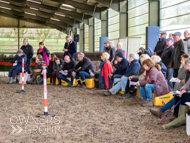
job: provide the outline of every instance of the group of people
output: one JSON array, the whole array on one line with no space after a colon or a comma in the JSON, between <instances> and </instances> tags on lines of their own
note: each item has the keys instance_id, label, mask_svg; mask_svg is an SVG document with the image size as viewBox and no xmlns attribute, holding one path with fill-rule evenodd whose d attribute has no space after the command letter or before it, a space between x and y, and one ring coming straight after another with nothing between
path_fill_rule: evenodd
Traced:
<instances>
[{"instance_id":1,"label":"group of people","mask_svg":"<svg viewBox=\"0 0 190 143\"><path fill-rule=\"evenodd\" d=\"M185 105L185 102L190 102L190 93L188 93L190 86L190 81L189 77L190 73L190 31L185 30L184 34L185 40L181 40L181 33L177 32L173 33L172 36L166 39L167 32L161 32L159 41L157 43L153 56L148 50L141 47L138 54L134 53L128 53L128 59L125 58L126 54L122 48L122 44L120 41L115 48L110 41L106 41L104 51L101 56L101 63L98 71L95 71L91 60L81 52L77 53L78 64L74 59L74 55L76 52L76 43L72 40L71 36L66 36L66 43L63 49L64 52L63 59L58 58L55 54L50 54L49 50L45 47L43 42L39 42L39 47L36 58L35 69L32 71L30 66L32 57L34 53L31 44L30 46L27 39L23 39L23 46L18 50L17 55L13 61L14 65L13 67L9 72L7 83L12 83L14 78L22 69L21 65L22 59L24 56L27 71L31 74L30 79L27 83L30 84L43 84L42 69L42 65L46 63L47 69L47 77L50 77L52 85L56 83L57 78L61 86L61 79L68 83L68 87L73 86L73 80L76 79L78 83L77 87L85 88L86 86L85 80L94 77L96 88L101 89L107 89L104 93L105 96L115 95L120 90L126 93L119 99L128 99L135 95L137 88L141 99L140 104L144 107L148 107L153 106L152 92L156 98L157 97L167 94L172 91L180 90L180 94L176 94L172 100L165 104L165 106L157 110L150 109L150 112L154 115L160 118L166 110L170 109L174 105L181 99L181 103L174 111L175 118L173 118L169 124L163 125L163 129L168 129L182 125L185 123L185 113L189 112L189 107ZM175 78L180 80L180 82L174 84L170 79ZM67 80L69 76L71 80Z\"/></svg>"}]
</instances>

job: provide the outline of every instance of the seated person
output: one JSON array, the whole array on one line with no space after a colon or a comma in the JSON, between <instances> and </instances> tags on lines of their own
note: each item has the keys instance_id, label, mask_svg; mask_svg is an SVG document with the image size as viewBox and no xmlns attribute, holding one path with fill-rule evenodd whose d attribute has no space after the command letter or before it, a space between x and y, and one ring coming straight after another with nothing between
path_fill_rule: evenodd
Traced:
<instances>
[{"instance_id":1,"label":"seated person","mask_svg":"<svg viewBox=\"0 0 190 143\"><path fill-rule=\"evenodd\" d=\"M100 73L97 73L99 78L99 87L98 85L99 89L109 89L108 75L113 72L112 66L110 61L109 60L109 54L106 52L104 52L103 54L102 52L101 59L103 62L100 64L99 69L101 70Z\"/></svg>"},{"instance_id":2,"label":"seated person","mask_svg":"<svg viewBox=\"0 0 190 143\"><path fill-rule=\"evenodd\" d=\"M167 130L172 128L177 127L184 125L185 125L186 121L186 114L187 112L190 113L189 108L185 103L188 102L190 102L190 95L189 91L190 87L190 78L186 83L181 89L181 93L180 93L179 97L181 97L181 101L179 107L178 118L177 118L171 122L167 124L164 124L162 127ZM187 65L188 69L190 68L190 59L188 59L189 61Z\"/></svg>"},{"instance_id":3,"label":"seated person","mask_svg":"<svg viewBox=\"0 0 190 143\"><path fill-rule=\"evenodd\" d=\"M147 50L142 47L140 47L139 50L138 56L139 54L139 58L140 60L140 56L143 54L146 54L150 56L151 58L151 55L149 51L150 50Z\"/></svg>"},{"instance_id":4,"label":"seated person","mask_svg":"<svg viewBox=\"0 0 190 143\"><path fill-rule=\"evenodd\" d=\"M154 54L151 58L155 63L156 64L160 65L161 69L161 71L163 74L166 79L167 68L164 63L161 62L161 58L159 56L155 55Z\"/></svg>"},{"instance_id":5,"label":"seated person","mask_svg":"<svg viewBox=\"0 0 190 143\"><path fill-rule=\"evenodd\" d=\"M124 75L124 76L121 77L121 80L108 91L107 91L103 94L106 96L111 95L115 95L121 88L123 92L125 92L126 84L127 86L128 77L133 76L131 75L135 75L139 72L140 66L140 65L137 58L138 58L136 54L132 53L129 54L129 58L130 64L129 62L129 67Z\"/></svg>"},{"instance_id":6,"label":"seated person","mask_svg":"<svg viewBox=\"0 0 190 143\"><path fill-rule=\"evenodd\" d=\"M186 57L189 55L185 54L183 55L182 56L181 60L181 64L178 74L178 79L180 76L182 81L180 82L182 83L175 83L174 89L175 89L174 91L180 90L182 86L183 86L185 82L186 81L188 81L190 73L190 68L188 68L189 72L186 71L187 67L186 65L185 67L184 60L188 58ZM151 113L159 118L161 118L161 117L165 111L171 108L172 108L173 104L174 106L178 101L179 100L181 99L177 97L179 96L175 97L173 97L168 103L167 102L165 106L159 109L150 109L150 111ZM175 117L171 119L171 120L175 119L178 115L177 116L178 110L178 106L177 106L174 111L174 113ZM186 79L182 79L185 78L184 77L184 75ZM185 81L184 81L182 80L186 80ZM186 64L186 61L185 62Z\"/></svg>"},{"instance_id":7,"label":"seated person","mask_svg":"<svg viewBox=\"0 0 190 143\"><path fill-rule=\"evenodd\" d=\"M13 67L9 70L9 73L8 78L6 83L8 84L12 84L15 77L18 73L22 71L22 58L24 58L25 65L27 61L27 57L23 52L23 50L19 49L17 52L17 54L14 60L13 61L14 65L13 63Z\"/></svg>"},{"instance_id":8,"label":"seated person","mask_svg":"<svg viewBox=\"0 0 190 143\"><path fill-rule=\"evenodd\" d=\"M123 53L123 57L125 57L125 52L122 48L123 43L121 42L120 41L117 45L116 49L117 47L117 49L115 53L115 55L111 63L115 64L114 63L114 62L116 59L116 57L117 53L122 52Z\"/></svg>"},{"instance_id":9,"label":"seated person","mask_svg":"<svg viewBox=\"0 0 190 143\"><path fill-rule=\"evenodd\" d=\"M53 72L52 73L53 85L57 84L56 83L56 78L57 78L59 82L58 85L61 85L61 79L59 78L59 74L61 73L59 73L63 68L63 60L58 58L55 58L55 60L53 66Z\"/></svg>"},{"instance_id":10,"label":"seated person","mask_svg":"<svg viewBox=\"0 0 190 143\"><path fill-rule=\"evenodd\" d=\"M68 84L68 86L72 86L73 84L73 82L74 78L72 74L72 70L73 70L76 64L76 63L70 56L66 55L65 54L64 61L62 70L64 73L65 74L60 73L59 76L59 78L67 82ZM71 79L71 81L68 80L67 77L70 77Z\"/></svg>"},{"instance_id":11,"label":"seated person","mask_svg":"<svg viewBox=\"0 0 190 143\"><path fill-rule=\"evenodd\" d=\"M72 72L73 76L74 77L75 77L78 82L78 85L76 86L79 86L83 88L87 87L86 86L85 82L85 78L92 78L93 75L94 77L94 68L92 63L90 59L83 54L85 53L80 52L77 54L77 58L79 62L78 63L75 67L73 73ZM79 77L81 78L82 82L81 84Z\"/></svg>"},{"instance_id":12,"label":"seated person","mask_svg":"<svg viewBox=\"0 0 190 143\"><path fill-rule=\"evenodd\" d=\"M154 96L156 97L164 95L169 93L170 91L168 87L167 83L161 71L161 69L160 65L154 63L154 61L150 59L148 59L143 61L142 65L146 71L146 75L145 79L139 82L136 82L136 86L138 87L140 96L144 98L143 99L141 103L142 106L153 106L153 103L152 94L154 91Z\"/></svg>"},{"instance_id":13,"label":"seated person","mask_svg":"<svg viewBox=\"0 0 190 143\"><path fill-rule=\"evenodd\" d=\"M140 57L141 68L140 69L137 75L134 75L130 76L128 80L129 80L127 84L124 96L119 99L126 99L130 98L134 95L136 94L135 85L130 85L128 84L132 81L133 82L141 81L144 80L146 73L146 72L142 65L142 62L147 59L151 59L150 58L148 54L142 54ZM143 98L141 97L140 97L141 99Z\"/></svg>"},{"instance_id":14,"label":"seated person","mask_svg":"<svg viewBox=\"0 0 190 143\"><path fill-rule=\"evenodd\" d=\"M32 76L29 82L26 83L29 84L35 84L34 81L38 75L41 75L43 68L43 64L45 64L45 61L44 63L42 55L38 54L36 57L35 68L32 73Z\"/></svg>"},{"instance_id":15,"label":"seated person","mask_svg":"<svg viewBox=\"0 0 190 143\"><path fill-rule=\"evenodd\" d=\"M54 61L56 57L56 55L54 54L49 54L49 67L48 65L47 70L46 77L49 78L50 76L50 83L52 83L52 77L53 67ZM36 84L42 84L43 82L43 72L37 80L36 79Z\"/></svg>"},{"instance_id":16,"label":"seated person","mask_svg":"<svg viewBox=\"0 0 190 143\"><path fill-rule=\"evenodd\" d=\"M114 79L119 78L121 78L126 72L129 66L129 61L123 57L123 53L119 52L116 54L116 61L114 61L115 66L114 64L115 70L110 74L109 75L109 88L112 88L114 80Z\"/></svg>"}]
</instances>

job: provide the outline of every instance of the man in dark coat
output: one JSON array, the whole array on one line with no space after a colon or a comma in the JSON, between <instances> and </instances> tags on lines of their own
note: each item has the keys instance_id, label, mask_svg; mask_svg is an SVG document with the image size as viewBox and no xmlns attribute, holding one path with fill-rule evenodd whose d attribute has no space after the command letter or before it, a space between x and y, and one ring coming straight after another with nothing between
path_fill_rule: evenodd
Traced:
<instances>
[{"instance_id":1,"label":"man in dark coat","mask_svg":"<svg viewBox=\"0 0 190 143\"><path fill-rule=\"evenodd\" d=\"M85 57L84 53L80 52L77 54L77 58L79 61L77 65L75 67L72 74L73 74L73 78L74 76L78 82L79 86L82 87L86 87L85 80L85 78L92 78L93 75L94 77L94 68L91 60L87 57ZM82 82L81 84L79 77L81 78Z\"/></svg>"},{"instance_id":2,"label":"man in dark coat","mask_svg":"<svg viewBox=\"0 0 190 143\"><path fill-rule=\"evenodd\" d=\"M113 85L113 83L114 79L119 78L120 78L125 74L128 69L129 65L129 61L123 57L123 53L122 52L118 52L116 55L116 60L114 64L115 64L114 67L115 65L115 70L110 74L109 75L109 87L110 89Z\"/></svg>"},{"instance_id":3,"label":"man in dark coat","mask_svg":"<svg viewBox=\"0 0 190 143\"><path fill-rule=\"evenodd\" d=\"M28 73L31 73L32 70L31 69L32 58L34 53L33 48L28 42L28 39L26 38L24 38L23 42L23 46L21 48L25 54L26 56L27 54L27 65L26 63Z\"/></svg>"},{"instance_id":4,"label":"man in dark coat","mask_svg":"<svg viewBox=\"0 0 190 143\"><path fill-rule=\"evenodd\" d=\"M170 82L170 80L173 76L173 68L170 68L169 66L172 56L172 54L174 50L173 41L174 43L173 37L172 39L171 37L167 39L166 43L166 47L163 52L161 56L162 61L165 65L167 67L167 71L166 76L167 82L169 86L170 90L173 90L173 84L174 83Z\"/></svg>"},{"instance_id":5,"label":"man in dark coat","mask_svg":"<svg viewBox=\"0 0 190 143\"><path fill-rule=\"evenodd\" d=\"M73 85L74 76L73 78L72 72L76 64L76 63L72 58L67 55L64 57L63 69L61 70L65 73L62 74L62 73L59 74L59 78L67 82L68 83L68 87L69 86ZM71 81L68 80L67 77L70 77L71 79Z\"/></svg>"},{"instance_id":6,"label":"man in dark coat","mask_svg":"<svg viewBox=\"0 0 190 143\"><path fill-rule=\"evenodd\" d=\"M158 41L156 46L154 50L154 55L156 55L161 56L163 51L164 51L164 49L166 45L166 37L167 33L165 32L161 32L160 35L159 41Z\"/></svg>"},{"instance_id":7,"label":"man in dark coat","mask_svg":"<svg viewBox=\"0 0 190 143\"><path fill-rule=\"evenodd\" d=\"M181 32L176 32L173 34L174 40L175 41L176 41L174 44L174 50L172 54L171 62L170 63L170 67L174 69L173 77L177 77L178 76L178 72L181 62L181 56L185 53L184 50L184 44L181 38Z\"/></svg>"},{"instance_id":8,"label":"man in dark coat","mask_svg":"<svg viewBox=\"0 0 190 143\"><path fill-rule=\"evenodd\" d=\"M104 51L105 52L107 52L110 56L109 61L111 62L114 57L115 49L111 44L110 41L107 41L103 44L105 44Z\"/></svg>"},{"instance_id":9,"label":"man in dark coat","mask_svg":"<svg viewBox=\"0 0 190 143\"><path fill-rule=\"evenodd\" d=\"M72 58L74 59L74 55L77 51L77 47L75 42L71 40L73 39L71 37L69 34L67 37L66 35L66 39L67 43L66 41L64 48L63 47L63 51L65 51L64 55L62 56L68 55Z\"/></svg>"}]
</instances>

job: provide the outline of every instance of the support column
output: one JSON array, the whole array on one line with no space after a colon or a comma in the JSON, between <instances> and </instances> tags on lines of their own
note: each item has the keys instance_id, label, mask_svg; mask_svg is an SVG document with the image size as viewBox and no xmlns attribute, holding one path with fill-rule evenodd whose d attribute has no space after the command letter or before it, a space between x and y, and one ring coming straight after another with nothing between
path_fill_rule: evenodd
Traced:
<instances>
[{"instance_id":1,"label":"support column","mask_svg":"<svg viewBox=\"0 0 190 143\"><path fill-rule=\"evenodd\" d=\"M93 18L89 18L89 52L94 52L95 50L94 42L95 40L94 39L95 35L94 32L95 34L94 29L95 31L94 26L94 18L92 17Z\"/></svg>"},{"instance_id":2,"label":"support column","mask_svg":"<svg viewBox=\"0 0 190 143\"><path fill-rule=\"evenodd\" d=\"M101 14L101 36L108 37L108 11L102 11Z\"/></svg>"},{"instance_id":3,"label":"support column","mask_svg":"<svg viewBox=\"0 0 190 143\"><path fill-rule=\"evenodd\" d=\"M20 47L20 20L18 18L18 51Z\"/></svg>"},{"instance_id":4,"label":"support column","mask_svg":"<svg viewBox=\"0 0 190 143\"><path fill-rule=\"evenodd\" d=\"M82 23L81 22L79 28L80 26L80 42L79 40L80 48L80 52L84 52L84 24Z\"/></svg>"},{"instance_id":5,"label":"support column","mask_svg":"<svg viewBox=\"0 0 190 143\"><path fill-rule=\"evenodd\" d=\"M159 15L160 12L159 7L160 9L160 4L159 0L149 0L149 26L160 26L159 20L160 18L160 13Z\"/></svg>"},{"instance_id":6,"label":"support column","mask_svg":"<svg viewBox=\"0 0 190 143\"><path fill-rule=\"evenodd\" d=\"M128 5L127 1L123 1L121 2L120 3L120 29L119 27L120 31L120 38L123 38L128 36L128 15L127 11L128 9Z\"/></svg>"}]
</instances>

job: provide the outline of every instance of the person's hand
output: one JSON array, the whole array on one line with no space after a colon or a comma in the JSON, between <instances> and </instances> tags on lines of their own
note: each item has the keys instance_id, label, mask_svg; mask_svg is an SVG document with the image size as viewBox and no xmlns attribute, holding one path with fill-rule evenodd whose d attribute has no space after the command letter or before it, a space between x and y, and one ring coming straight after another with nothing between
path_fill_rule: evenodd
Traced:
<instances>
[{"instance_id":1,"label":"person's hand","mask_svg":"<svg viewBox=\"0 0 190 143\"><path fill-rule=\"evenodd\" d=\"M76 77L76 72L74 72L72 73L73 77Z\"/></svg>"},{"instance_id":2,"label":"person's hand","mask_svg":"<svg viewBox=\"0 0 190 143\"><path fill-rule=\"evenodd\" d=\"M64 47L63 51L67 52L68 50L69 49L65 49Z\"/></svg>"},{"instance_id":3,"label":"person's hand","mask_svg":"<svg viewBox=\"0 0 190 143\"><path fill-rule=\"evenodd\" d=\"M185 79L184 79L180 81L182 82L180 83L185 84Z\"/></svg>"},{"instance_id":4,"label":"person's hand","mask_svg":"<svg viewBox=\"0 0 190 143\"><path fill-rule=\"evenodd\" d=\"M134 76L130 76L129 79L129 81L131 81L133 77Z\"/></svg>"},{"instance_id":5,"label":"person's hand","mask_svg":"<svg viewBox=\"0 0 190 143\"><path fill-rule=\"evenodd\" d=\"M114 64L117 64L117 60L116 61L115 59Z\"/></svg>"},{"instance_id":6,"label":"person's hand","mask_svg":"<svg viewBox=\"0 0 190 143\"><path fill-rule=\"evenodd\" d=\"M157 55L156 51L155 53L154 51L154 55Z\"/></svg>"},{"instance_id":7,"label":"person's hand","mask_svg":"<svg viewBox=\"0 0 190 143\"><path fill-rule=\"evenodd\" d=\"M17 63L17 60L14 62Z\"/></svg>"},{"instance_id":8,"label":"person's hand","mask_svg":"<svg viewBox=\"0 0 190 143\"><path fill-rule=\"evenodd\" d=\"M185 94L186 90L182 90L180 93L179 97L181 97L183 94L184 92Z\"/></svg>"},{"instance_id":9,"label":"person's hand","mask_svg":"<svg viewBox=\"0 0 190 143\"><path fill-rule=\"evenodd\" d=\"M91 75L90 73L91 77L92 77L96 76L95 75L93 72Z\"/></svg>"},{"instance_id":10,"label":"person's hand","mask_svg":"<svg viewBox=\"0 0 190 143\"><path fill-rule=\"evenodd\" d=\"M109 74L109 77L110 79L113 75L114 74Z\"/></svg>"},{"instance_id":11,"label":"person's hand","mask_svg":"<svg viewBox=\"0 0 190 143\"><path fill-rule=\"evenodd\" d=\"M136 82L136 85L137 87L140 86L140 82Z\"/></svg>"},{"instance_id":12,"label":"person's hand","mask_svg":"<svg viewBox=\"0 0 190 143\"><path fill-rule=\"evenodd\" d=\"M143 75L146 76L146 71L145 72L144 70Z\"/></svg>"},{"instance_id":13,"label":"person's hand","mask_svg":"<svg viewBox=\"0 0 190 143\"><path fill-rule=\"evenodd\" d=\"M68 70L64 70L65 73L68 73Z\"/></svg>"}]
</instances>

